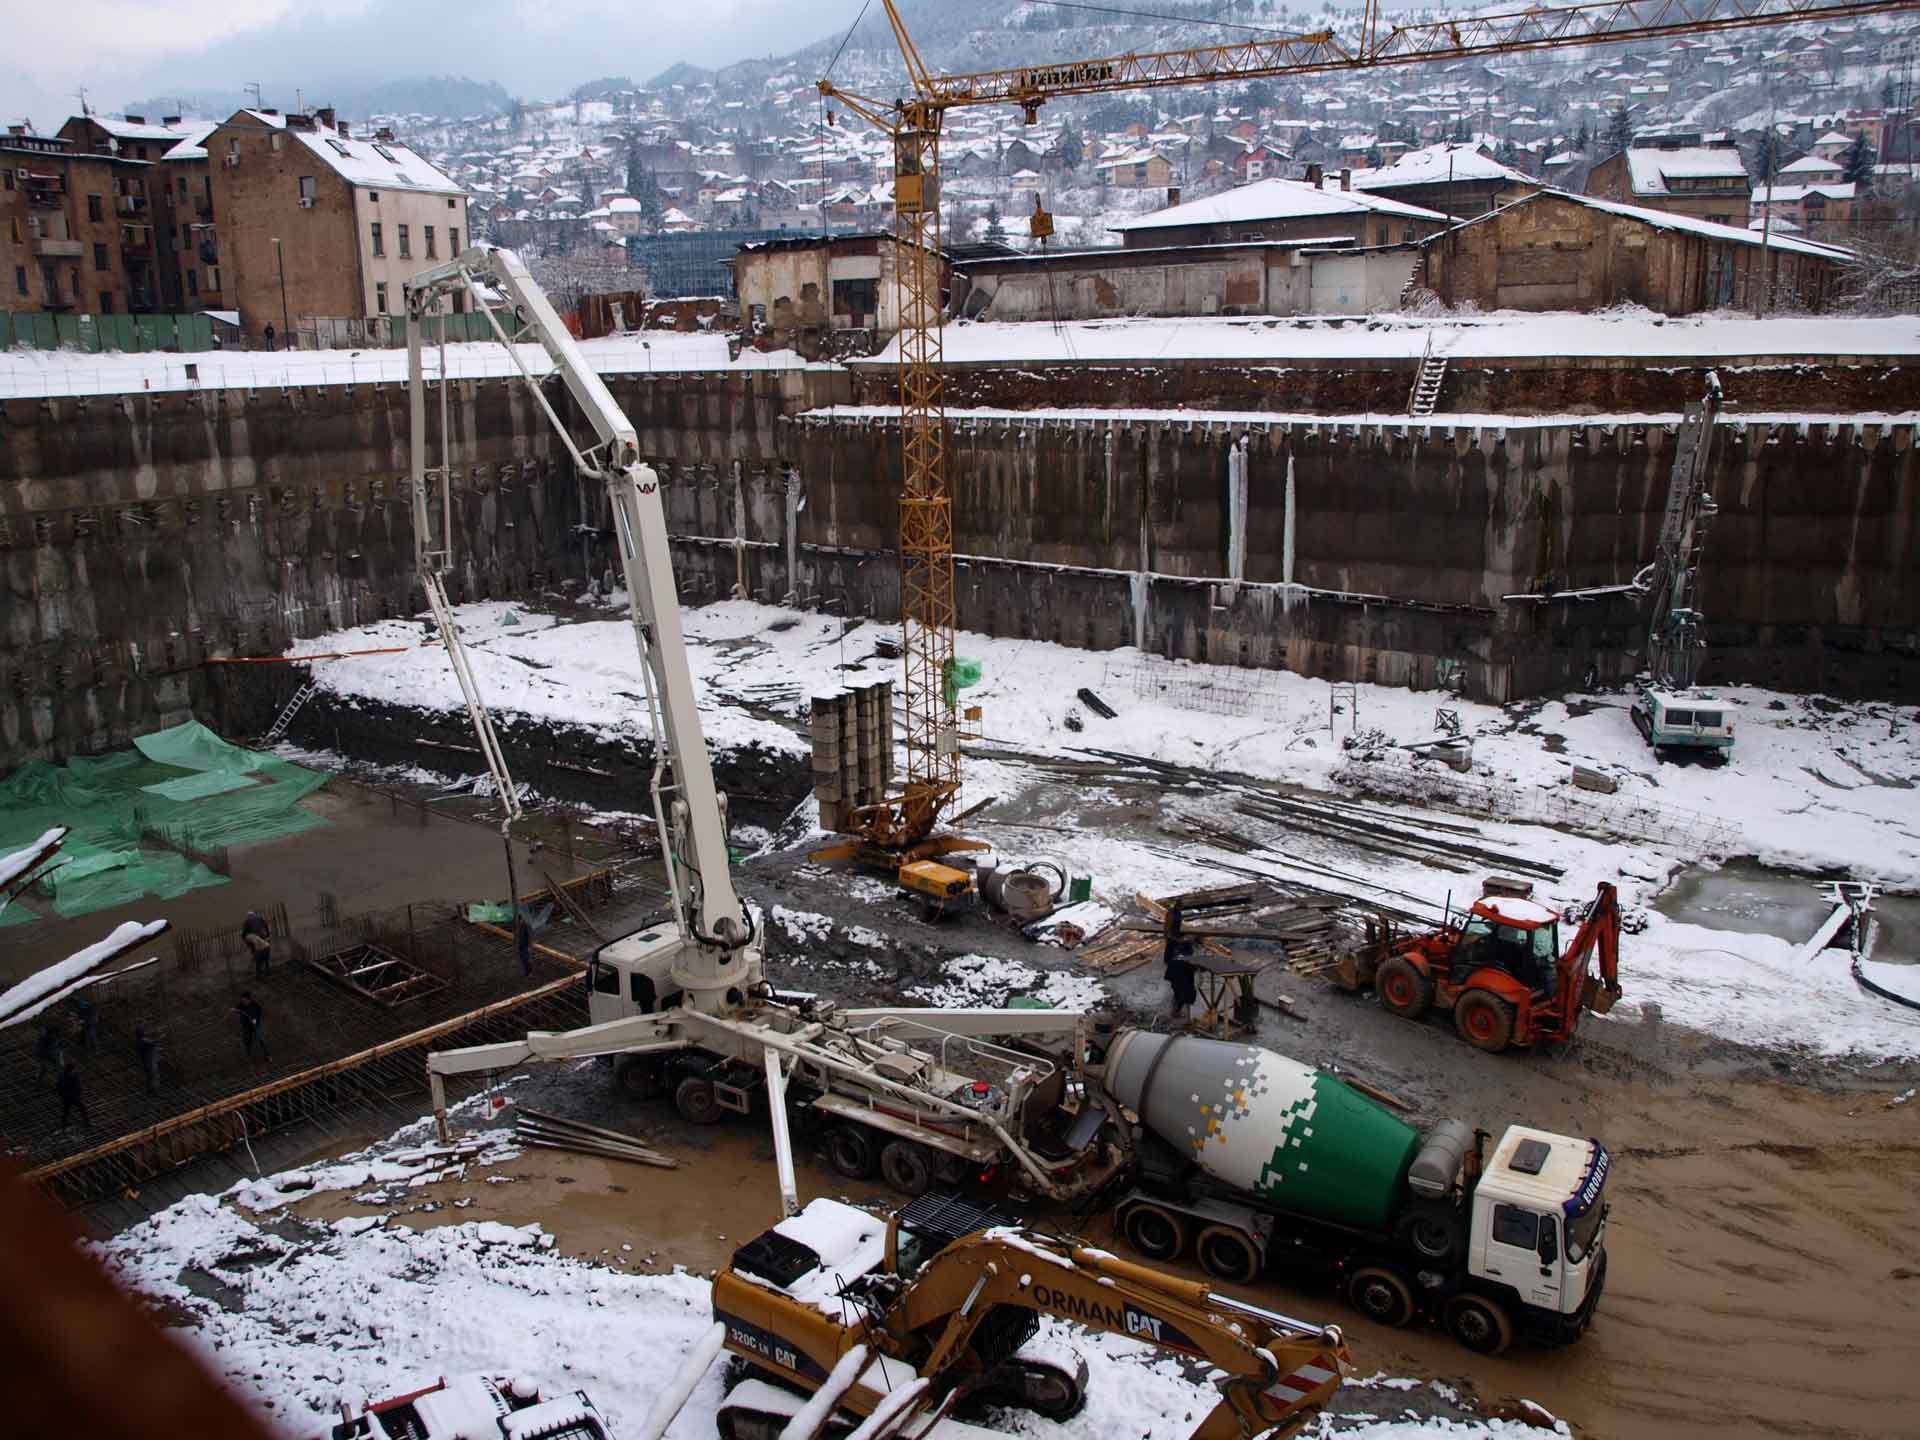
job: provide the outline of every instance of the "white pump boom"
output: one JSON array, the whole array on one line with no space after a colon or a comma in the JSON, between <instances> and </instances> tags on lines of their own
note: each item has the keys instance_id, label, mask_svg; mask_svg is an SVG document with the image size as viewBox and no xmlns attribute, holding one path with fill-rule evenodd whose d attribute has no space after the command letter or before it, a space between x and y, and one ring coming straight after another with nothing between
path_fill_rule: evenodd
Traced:
<instances>
[{"instance_id":1,"label":"white pump boom","mask_svg":"<svg viewBox=\"0 0 1920 1440\"><path fill-rule=\"evenodd\" d=\"M653 800L683 947L673 973L695 1009L721 1008L728 989L744 989L759 980L758 950L730 876L724 801L717 790L696 706L671 564L666 520L655 471L640 462L636 432L517 255L508 249L479 245L406 281L412 417L412 473L423 582L436 579L451 537L435 552L427 537L430 517L425 503L426 415L421 323L448 294L465 293L484 317L584 476L603 483L620 555L656 747ZM582 447L554 408L519 343L528 339L542 347L597 440ZM481 706L474 723L486 750L492 727ZM442 484L444 533L450 518L449 485ZM443 366L441 428L446 436ZM499 309L488 288L507 299Z\"/></svg>"}]
</instances>

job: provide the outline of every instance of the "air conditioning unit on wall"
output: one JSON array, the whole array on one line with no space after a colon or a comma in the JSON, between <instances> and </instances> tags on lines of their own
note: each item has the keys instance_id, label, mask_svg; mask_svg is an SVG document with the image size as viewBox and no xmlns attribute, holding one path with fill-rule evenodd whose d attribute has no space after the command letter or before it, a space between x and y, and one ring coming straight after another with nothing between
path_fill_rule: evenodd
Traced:
<instances>
[{"instance_id":1,"label":"air conditioning unit on wall","mask_svg":"<svg viewBox=\"0 0 1920 1440\"><path fill-rule=\"evenodd\" d=\"M299 207L303 209L310 209L314 208L316 202L314 197L301 197L299 200Z\"/></svg>"}]
</instances>

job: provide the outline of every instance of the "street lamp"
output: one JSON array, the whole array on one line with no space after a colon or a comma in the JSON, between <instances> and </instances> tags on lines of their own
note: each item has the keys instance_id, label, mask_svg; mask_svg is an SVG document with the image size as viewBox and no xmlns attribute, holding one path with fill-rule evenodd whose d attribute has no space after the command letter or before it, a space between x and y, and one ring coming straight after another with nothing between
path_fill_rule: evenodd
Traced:
<instances>
[{"instance_id":1,"label":"street lamp","mask_svg":"<svg viewBox=\"0 0 1920 1440\"><path fill-rule=\"evenodd\" d=\"M275 246L278 266L279 284L282 301L283 315L282 336L288 348L293 348L292 338L288 308L284 267L284 254L281 238L272 236L271 241Z\"/></svg>"}]
</instances>

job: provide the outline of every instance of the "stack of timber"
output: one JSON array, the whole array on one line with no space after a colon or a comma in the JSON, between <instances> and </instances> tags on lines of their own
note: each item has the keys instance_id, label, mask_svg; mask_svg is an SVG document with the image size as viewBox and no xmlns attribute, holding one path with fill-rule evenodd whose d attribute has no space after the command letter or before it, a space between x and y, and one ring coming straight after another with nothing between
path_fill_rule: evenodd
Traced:
<instances>
[{"instance_id":1,"label":"stack of timber","mask_svg":"<svg viewBox=\"0 0 1920 1440\"><path fill-rule=\"evenodd\" d=\"M678 1160L652 1148L634 1136L588 1123L522 1107L516 1119L516 1139L524 1145L629 1161L661 1168L677 1168Z\"/></svg>"}]
</instances>

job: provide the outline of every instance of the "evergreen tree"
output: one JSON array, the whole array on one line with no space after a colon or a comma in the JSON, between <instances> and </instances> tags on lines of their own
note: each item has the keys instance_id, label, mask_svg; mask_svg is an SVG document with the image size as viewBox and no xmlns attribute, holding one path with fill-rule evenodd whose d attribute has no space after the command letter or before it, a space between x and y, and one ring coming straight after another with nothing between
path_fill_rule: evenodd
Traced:
<instances>
[{"instance_id":1,"label":"evergreen tree","mask_svg":"<svg viewBox=\"0 0 1920 1440\"><path fill-rule=\"evenodd\" d=\"M1895 108L1896 102L1896 90L1892 74L1884 76L1880 92L1880 99L1881 107L1885 110L1891 110Z\"/></svg>"},{"instance_id":2,"label":"evergreen tree","mask_svg":"<svg viewBox=\"0 0 1920 1440\"><path fill-rule=\"evenodd\" d=\"M987 226L984 237L988 243L1004 243L1008 237L1002 221L1001 214L997 204L990 204L986 212Z\"/></svg>"},{"instance_id":3,"label":"evergreen tree","mask_svg":"<svg viewBox=\"0 0 1920 1440\"><path fill-rule=\"evenodd\" d=\"M1632 141L1634 130L1631 113L1623 102L1610 114L1605 138L1609 153L1626 150Z\"/></svg>"},{"instance_id":4,"label":"evergreen tree","mask_svg":"<svg viewBox=\"0 0 1920 1440\"><path fill-rule=\"evenodd\" d=\"M1588 124L1583 119L1574 137L1573 145L1576 150L1584 152L1590 148L1592 143L1592 133Z\"/></svg>"},{"instance_id":5,"label":"evergreen tree","mask_svg":"<svg viewBox=\"0 0 1920 1440\"><path fill-rule=\"evenodd\" d=\"M1782 161L1782 147L1777 131L1769 129L1762 132L1755 147L1754 166L1762 184L1770 185L1778 174Z\"/></svg>"},{"instance_id":6,"label":"evergreen tree","mask_svg":"<svg viewBox=\"0 0 1920 1440\"><path fill-rule=\"evenodd\" d=\"M1857 185L1861 193L1870 190L1874 181L1877 156L1874 148L1865 135L1860 135L1843 155L1841 163L1843 168L1842 179Z\"/></svg>"},{"instance_id":7,"label":"evergreen tree","mask_svg":"<svg viewBox=\"0 0 1920 1440\"><path fill-rule=\"evenodd\" d=\"M1078 169L1085 159L1085 147L1078 130L1070 125L1063 132L1060 140L1058 153L1062 164L1069 171Z\"/></svg>"}]
</instances>

